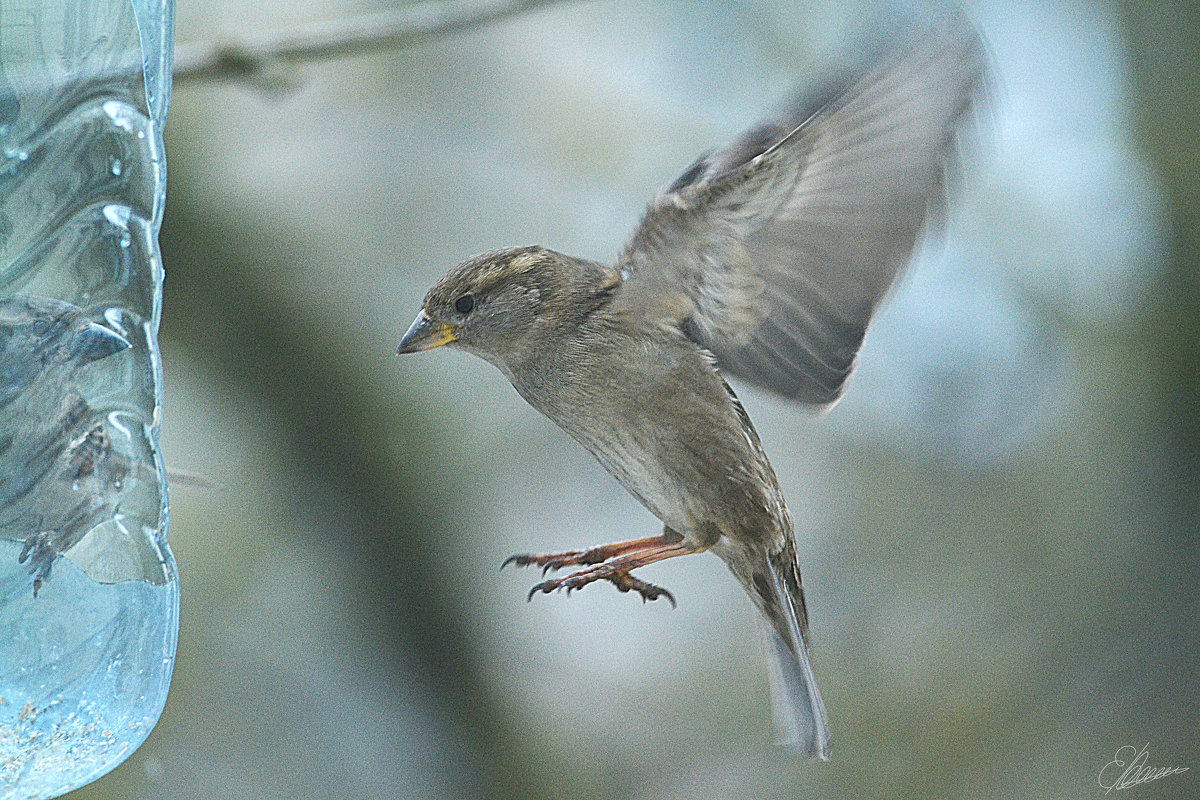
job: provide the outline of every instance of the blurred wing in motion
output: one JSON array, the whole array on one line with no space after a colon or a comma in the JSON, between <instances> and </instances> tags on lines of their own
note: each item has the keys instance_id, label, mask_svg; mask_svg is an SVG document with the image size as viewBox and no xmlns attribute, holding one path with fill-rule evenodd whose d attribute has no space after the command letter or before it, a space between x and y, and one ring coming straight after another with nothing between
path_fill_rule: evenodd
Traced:
<instances>
[{"instance_id":1,"label":"blurred wing in motion","mask_svg":"<svg viewBox=\"0 0 1200 800\"><path fill-rule=\"evenodd\" d=\"M648 321L677 326L715 355L724 371L806 404L823 405L836 401L852 368L870 317L900 270L907 264L930 211L941 203L945 165L957 126L983 79L983 47L969 21L954 13L925 28L908 47L898 49L813 102L798 102L746 133L723 150L700 159L653 202L618 262L625 280L618 300L628 313L648 316Z\"/></svg>"}]
</instances>

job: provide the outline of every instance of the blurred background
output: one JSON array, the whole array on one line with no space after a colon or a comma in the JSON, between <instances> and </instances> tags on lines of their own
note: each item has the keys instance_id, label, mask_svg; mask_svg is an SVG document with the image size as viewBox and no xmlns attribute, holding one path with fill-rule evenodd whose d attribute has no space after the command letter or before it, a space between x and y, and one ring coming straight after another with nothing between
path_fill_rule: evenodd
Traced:
<instances>
[{"instance_id":1,"label":"blurred background","mask_svg":"<svg viewBox=\"0 0 1200 800\"><path fill-rule=\"evenodd\" d=\"M166 389L163 443L169 467L205 476L217 489L172 489L171 539L182 579L182 623L174 683L159 727L121 768L71 797L220 798L844 798L1089 797L1103 792L1096 777L1120 746L1149 744L1150 764L1192 769L1127 791L1139 799L1200 793L1198 338L1200 11L1192 4L982 0L967 7L991 47L995 83L982 123L966 134L947 224L931 238L871 329L844 402L816 419L750 388L742 390L793 510L813 629L813 655L835 738L832 763L810 764L774 746L766 674L751 606L718 559L703 555L645 568L643 578L672 589L680 605L643 604L606 586L524 602L537 573L497 569L505 556L652 535L660 526L577 445L522 402L500 374L480 360L445 350L399 360L393 350L432 281L467 255L532 242L585 257L613 259L649 199L705 150L724 143L810 77L853 59L871 3L574 0L411 48L305 66L285 94L212 81L177 85L167 128L170 190L162 238L167 275L162 327ZM178 1L177 42L253 38L297 24L383 9L385 2Z\"/></svg>"}]
</instances>

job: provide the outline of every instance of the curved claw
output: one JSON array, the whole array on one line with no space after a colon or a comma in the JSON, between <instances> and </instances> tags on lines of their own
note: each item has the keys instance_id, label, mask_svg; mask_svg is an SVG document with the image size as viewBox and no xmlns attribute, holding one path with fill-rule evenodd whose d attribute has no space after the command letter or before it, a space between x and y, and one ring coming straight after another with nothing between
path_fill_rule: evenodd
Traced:
<instances>
[{"instance_id":1,"label":"curved claw","mask_svg":"<svg viewBox=\"0 0 1200 800\"><path fill-rule=\"evenodd\" d=\"M548 594L560 589L565 589L568 596L573 592L596 580L608 580L622 593L633 591L638 593L644 602L665 598L673 608L677 608L676 600L671 592L663 588L638 579L627 573L619 573L606 575L583 572L561 578L542 581L532 587L527 596L527 603L537 592Z\"/></svg>"},{"instance_id":2,"label":"curved claw","mask_svg":"<svg viewBox=\"0 0 1200 800\"><path fill-rule=\"evenodd\" d=\"M607 577L621 592L636 591L644 602L656 600L660 597L665 597L673 608L677 608L677 604L671 592L663 588L641 580L627 573Z\"/></svg>"},{"instance_id":3,"label":"curved claw","mask_svg":"<svg viewBox=\"0 0 1200 800\"><path fill-rule=\"evenodd\" d=\"M656 587L651 587L651 591L640 592L644 603L648 600L652 601L656 600L660 597L664 597L670 604L673 609L677 608L677 604L675 599L669 591Z\"/></svg>"},{"instance_id":4,"label":"curved claw","mask_svg":"<svg viewBox=\"0 0 1200 800\"><path fill-rule=\"evenodd\" d=\"M502 570L510 564L514 564L519 567L542 565L542 575L553 569L558 569L565 565L572 563L571 553L558 555L542 556L531 554L516 554L509 557L502 562L500 569Z\"/></svg>"},{"instance_id":5,"label":"curved claw","mask_svg":"<svg viewBox=\"0 0 1200 800\"><path fill-rule=\"evenodd\" d=\"M510 564L514 564L519 567L540 566L544 575L553 570L557 570L566 566L591 563L582 559L587 551L568 551L563 553L538 555L534 554L518 554L510 556L502 562L500 569L502 570Z\"/></svg>"},{"instance_id":6,"label":"curved claw","mask_svg":"<svg viewBox=\"0 0 1200 800\"><path fill-rule=\"evenodd\" d=\"M648 601L654 601L664 596L673 609L677 608L677 603L671 592L660 587L646 584L645 587L633 589L640 594L644 603Z\"/></svg>"}]
</instances>

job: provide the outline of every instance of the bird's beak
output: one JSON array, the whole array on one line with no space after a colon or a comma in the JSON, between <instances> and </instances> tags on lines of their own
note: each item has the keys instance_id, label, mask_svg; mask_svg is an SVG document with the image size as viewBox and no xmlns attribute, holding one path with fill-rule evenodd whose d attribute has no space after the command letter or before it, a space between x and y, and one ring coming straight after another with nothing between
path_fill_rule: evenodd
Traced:
<instances>
[{"instance_id":1,"label":"bird's beak","mask_svg":"<svg viewBox=\"0 0 1200 800\"><path fill-rule=\"evenodd\" d=\"M77 333L72 343L71 356L81 362L85 363L97 360L127 349L132 346L129 341L112 330L93 322L89 322L82 330Z\"/></svg>"},{"instance_id":2,"label":"bird's beak","mask_svg":"<svg viewBox=\"0 0 1200 800\"><path fill-rule=\"evenodd\" d=\"M455 340L456 336L452 327L444 322L435 322L422 310L402 338L397 349L398 354L414 353L439 347Z\"/></svg>"}]
</instances>

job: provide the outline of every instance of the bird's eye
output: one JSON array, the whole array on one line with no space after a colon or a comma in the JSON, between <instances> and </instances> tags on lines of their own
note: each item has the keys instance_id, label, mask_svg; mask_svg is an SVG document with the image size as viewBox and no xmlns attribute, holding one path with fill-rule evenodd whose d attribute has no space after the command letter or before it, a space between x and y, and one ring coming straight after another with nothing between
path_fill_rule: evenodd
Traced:
<instances>
[{"instance_id":1,"label":"bird's eye","mask_svg":"<svg viewBox=\"0 0 1200 800\"><path fill-rule=\"evenodd\" d=\"M454 306L456 311L461 314L466 314L472 311L475 305L475 298L470 294L464 294L457 299Z\"/></svg>"}]
</instances>

